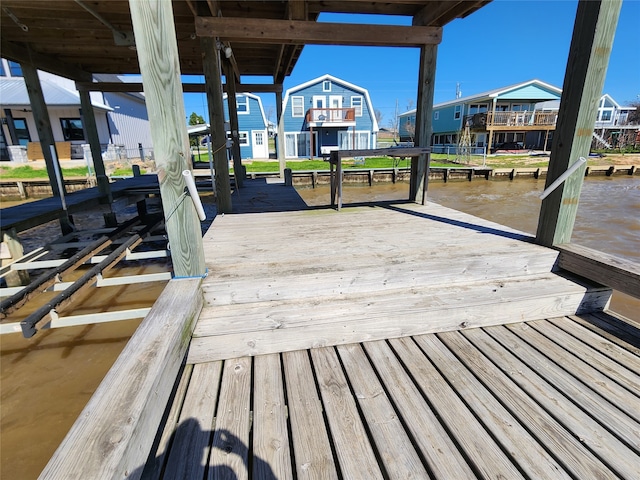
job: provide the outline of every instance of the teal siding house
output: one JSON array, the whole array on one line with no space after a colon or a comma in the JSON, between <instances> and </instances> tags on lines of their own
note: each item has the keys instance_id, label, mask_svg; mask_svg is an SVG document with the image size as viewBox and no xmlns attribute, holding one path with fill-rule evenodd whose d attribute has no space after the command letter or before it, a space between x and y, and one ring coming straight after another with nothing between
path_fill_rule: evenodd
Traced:
<instances>
[{"instance_id":1,"label":"teal siding house","mask_svg":"<svg viewBox=\"0 0 640 480\"><path fill-rule=\"evenodd\" d=\"M433 110L433 126L432 147L434 152L445 151L447 147L459 145L464 140L468 146L482 148L488 147L488 151L496 151L508 145L509 149L536 149L547 150L550 146L556 121L561 89L536 79L529 81L434 105ZM415 134L415 126L416 110L412 110L399 115L399 132L401 141L413 142Z\"/></svg>"},{"instance_id":2,"label":"teal siding house","mask_svg":"<svg viewBox=\"0 0 640 480\"><path fill-rule=\"evenodd\" d=\"M360 149L376 148L378 127L368 90L327 74L287 90L283 102L281 121L284 138L285 158L309 158L328 154L331 150Z\"/></svg>"}]
</instances>

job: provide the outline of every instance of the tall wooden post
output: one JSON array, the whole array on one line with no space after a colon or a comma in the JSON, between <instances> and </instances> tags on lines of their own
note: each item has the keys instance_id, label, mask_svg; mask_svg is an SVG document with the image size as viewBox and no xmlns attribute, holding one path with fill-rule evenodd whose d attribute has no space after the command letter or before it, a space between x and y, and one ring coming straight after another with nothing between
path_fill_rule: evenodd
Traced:
<instances>
[{"instance_id":1,"label":"tall wooden post","mask_svg":"<svg viewBox=\"0 0 640 480\"><path fill-rule=\"evenodd\" d=\"M94 167L96 174L98 189L105 202L111 204L112 200L111 192L108 178L106 174L102 156L98 132L95 117L95 113L92 106L90 98L90 92L85 90L80 90L79 93L81 105L83 125L88 138L87 139L89 143Z\"/></svg>"},{"instance_id":2,"label":"tall wooden post","mask_svg":"<svg viewBox=\"0 0 640 480\"><path fill-rule=\"evenodd\" d=\"M588 157L597 111L598 101L601 96L612 45L621 7L622 0L581 0L578 5L563 87L562 96L553 142L546 184L547 187L581 157ZM571 176L542 202L536 238L537 243L549 246L569 242L575 221L584 174L584 166Z\"/></svg>"},{"instance_id":3,"label":"tall wooden post","mask_svg":"<svg viewBox=\"0 0 640 480\"><path fill-rule=\"evenodd\" d=\"M175 277L203 276L206 272L200 223L193 203L189 197L184 195L185 183L182 171L190 168L190 148L186 125L177 45L171 0L130 0L129 4L150 124L161 194Z\"/></svg>"},{"instance_id":4,"label":"tall wooden post","mask_svg":"<svg viewBox=\"0 0 640 480\"><path fill-rule=\"evenodd\" d=\"M242 188L244 178L241 160L241 155L239 139L239 125L237 109L236 77L231 62L227 60L223 60L223 70L225 75L227 90L227 103L229 115L229 122L231 131L232 145L231 150L233 159L235 183L237 188Z\"/></svg>"},{"instance_id":5,"label":"tall wooden post","mask_svg":"<svg viewBox=\"0 0 640 480\"><path fill-rule=\"evenodd\" d=\"M286 160L285 131L284 120L285 118L282 111L283 103L282 93L277 92L276 95L277 123L277 133L276 150L279 163L280 178L284 178L284 173L286 166Z\"/></svg>"},{"instance_id":6,"label":"tall wooden post","mask_svg":"<svg viewBox=\"0 0 640 480\"><path fill-rule=\"evenodd\" d=\"M49 116L37 70L32 64L21 63L21 67L31 106L42 150L53 195L59 197L66 192L62 171L60 167L58 158L54 158L51 153L51 146L55 149L55 143ZM63 234L68 234L74 230L73 223L65 210L59 220L61 228ZM62 193L59 189L55 172L57 167L61 177Z\"/></svg>"},{"instance_id":7,"label":"tall wooden post","mask_svg":"<svg viewBox=\"0 0 640 480\"><path fill-rule=\"evenodd\" d=\"M226 147L226 134L224 122L223 89L222 89L220 56L215 37L201 37L200 42L203 58L203 67L205 79L205 85L211 129L211 139L214 157L217 208L219 213L232 213L232 208L228 161Z\"/></svg>"},{"instance_id":8,"label":"tall wooden post","mask_svg":"<svg viewBox=\"0 0 640 480\"><path fill-rule=\"evenodd\" d=\"M437 51L437 45L423 45L420 52L420 64L417 107L416 111L415 142L415 147L430 147L431 139L433 128L433 104ZM410 200L424 204L426 200L430 155L422 154L418 157L413 157L411 161Z\"/></svg>"}]
</instances>

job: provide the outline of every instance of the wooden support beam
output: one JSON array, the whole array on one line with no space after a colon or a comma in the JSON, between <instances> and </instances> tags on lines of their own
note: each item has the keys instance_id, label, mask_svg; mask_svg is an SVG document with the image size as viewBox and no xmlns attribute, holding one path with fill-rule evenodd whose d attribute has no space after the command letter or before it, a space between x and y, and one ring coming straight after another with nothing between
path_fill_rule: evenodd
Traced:
<instances>
[{"instance_id":1,"label":"wooden support beam","mask_svg":"<svg viewBox=\"0 0 640 480\"><path fill-rule=\"evenodd\" d=\"M55 142L48 111L36 67L29 63L20 63L31 106L36 127L40 141L42 151L45 161L47 171L52 190L54 196L60 198L66 193L64 181L57 156L54 157L51 152L51 145L55 149ZM59 220L63 235L75 230L66 210L64 210ZM60 188L56 176L56 170L59 171L62 190Z\"/></svg>"},{"instance_id":2,"label":"wooden support beam","mask_svg":"<svg viewBox=\"0 0 640 480\"><path fill-rule=\"evenodd\" d=\"M591 1L581 0L578 5L563 87L563 91L554 137L545 188L550 185L575 162L581 157L588 157L597 110L603 87L610 54L621 6L622 0ZM536 237L538 243L549 246L570 242L577 211L584 174L584 165L542 202Z\"/></svg>"},{"instance_id":3,"label":"wooden support beam","mask_svg":"<svg viewBox=\"0 0 640 480\"><path fill-rule=\"evenodd\" d=\"M108 178L106 173L102 156L99 137L95 117L95 113L92 106L90 96L88 91L80 91L79 94L81 105L82 122L89 142L92 158L92 162L95 170L98 188L104 202L111 205L113 201Z\"/></svg>"},{"instance_id":4,"label":"wooden support beam","mask_svg":"<svg viewBox=\"0 0 640 480\"><path fill-rule=\"evenodd\" d=\"M214 38L208 37L200 39L203 58L203 68L205 79L207 99L211 129L211 142L213 149L215 173L216 198L218 213L231 213L232 209L229 170L226 147L226 132L224 126L224 115L221 73L221 65L219 51Z\"/></svg>"},{"instance_id":5,"label":"wooden support beam","mask_svg":"<svg viewBox=\"0 0 640 480\"><path fill-rule=\"evenodd\" d=\"M147 110L149 114L152 138L167 232L169 240L174 271L177 277L203 276L206 271L200 222L191 198L185 197L185 181L182 172L190 168L190 146L185 121L185 111L181 86L179 61L171 0L130 0L129 4L136 41L136 45L145 92Z\"/></svg>"},{"instance_id":6,"label":"wooden support beam","mask_svg":"<svg viewBox=\"0 0 640 480\"><path fill-rule=\"evenodd\" d=\"M394 46L417 47L427 44L440 44L442 37L442 27L347 24L293 20L279 20L221 17L196 17L195 22L197 35L201 37L218 37L223 40L240 43L244 42L274 44L302 44L378 46Z\"/></svg>"},{"instance_id":7,"label":"wooden support beam","mask_svg":"<svg viewBox=\"0 0 640 480\"><path fill-rule=\"evenodd\" d=\"M285 151L284 136L284 126L281 127L283 100L282 92L276 92L276 128L277 128L275 145L276 149L276 157L279 162L279 167L281 178L284 176L284 170L286 167Z\"/></svg>"},{"instance_id":8,"label":"wooden support beam","mask_svg":"<svg viewBox=\"0 0 640 480\"><path fill-rule=\"evenodd\" d=\"M235 82L236 78L232 63L227 59L223 61L223 69L228 86L227 95L227 104L229 116L229 121L231 132L232 145L231 149L234 168L234 175L236 188L242 188L244 177L242 168L239 135L239 125L237 107L236 84Z\"/></svg>"},{"instance_id":9,"label":"wooden support beam","mask_svg":"<svg viewBox=\"0 0 640 480\"><path fill-rule=\"evenodd\" d=\"M143 92L143 84L135 82L130 83L118 82L76 82L76 89L79 91L119 92L129 93L130 92ZM235 87L237 92L248 93L282 93L283 89L282 84L275 85L271 84L244 84L237 83ZM206 93L206 85L203 83L182 83L183 93ZM227 85L223 83L223 90L227 92Z\"/></svg>"},{"instance_id":10,"label":"wooden support beam","mask_svg":"<svg viewBox=\"0 0 640 480\"><path fill-rule=\"evenodd\" d=\"M421 47L420 60L415 133L415 147L430 147L433 128L433 105L436 65L437 53L437 45L425 45ZM425 205L428 183L428 174L430 158L430 154L422 154L418 157L413 157L411 161L410 200L420 203Z\"/></svg>"}]
</instances>

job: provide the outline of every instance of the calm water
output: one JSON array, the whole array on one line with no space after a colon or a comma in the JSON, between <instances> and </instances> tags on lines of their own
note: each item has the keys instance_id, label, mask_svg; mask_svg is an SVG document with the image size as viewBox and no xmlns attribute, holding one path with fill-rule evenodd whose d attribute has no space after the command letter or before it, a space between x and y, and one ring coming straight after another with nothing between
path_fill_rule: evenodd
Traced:
<instances>
[{"instance_id":1,"label":"calm water","mask_svg":"<svg viewBox=\"0 0 640 480\"><path fill-rule=\"evenodd\" d=\"M1 362L0 479L35 479L39 474L137 326L138 320L44 331L27 340L18 334L0 336ZM640 177L586 178L572 241L640 262ZM529 233L535 233L540 205L538 196L544 185L543 181L524 179L512 181L430 182L428 199ZM76 313L97 308L133 308L150 305L164 287L164 282L147 285L103 288L85 298ZM373 187L347 186L344 193L346 202L404 199L408 193L408 184L381 184ZM640 321L640 301L616 294L611 308ZM328 186L314 189L298 189L306 202L313 205L325 205L329 198ZM118 275L152 272L140 267Z\"/></svg>"}]
</instances>

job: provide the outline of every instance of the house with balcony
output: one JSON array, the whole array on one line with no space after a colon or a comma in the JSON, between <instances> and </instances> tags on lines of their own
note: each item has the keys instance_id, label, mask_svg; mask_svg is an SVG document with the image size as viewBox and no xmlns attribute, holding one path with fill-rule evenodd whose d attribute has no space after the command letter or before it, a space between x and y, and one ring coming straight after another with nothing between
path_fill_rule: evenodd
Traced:
<instances>
[{"instance_id":1,"label":"house with balcony","mask_svg":"<svg viewBox=\"0 0 640 480\"><path fill-rule=\"evenodd\" d=\"M434 105L433 110L433 129L432 146L435 153L449 146L457 146L463 134L471 146L494 150L505 145L528 149L549 150L557 117L561 89L536 79L529 81ZM416 111L412 110L399 115L399 131L401 141L414 141Z\"/></svg>"},{"instance_id":2,"label":"house with balcony","mask_svg":"<svg viewBox=\"0 0 640 480\"><path fill-rule=\"evenodd\" d=\"M286 91L283 103L280 131L284 132L284 153L286 158L306 158L327 155L331 150L364 149L375 148L377 143L378 125L368 90L327 74L291 88Z\"/></svg>"}]
</instances>

